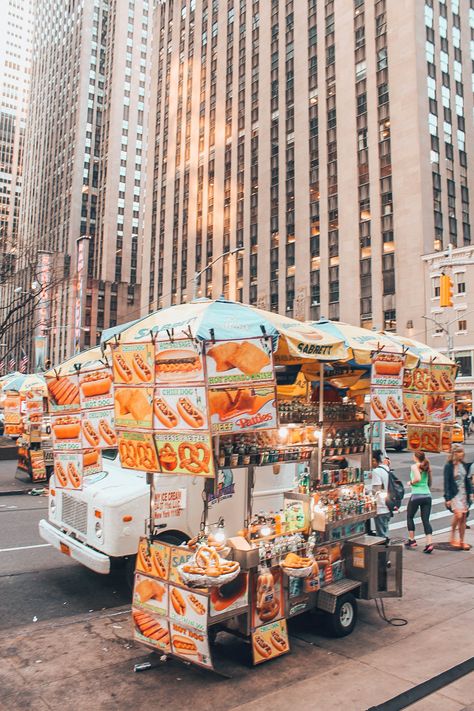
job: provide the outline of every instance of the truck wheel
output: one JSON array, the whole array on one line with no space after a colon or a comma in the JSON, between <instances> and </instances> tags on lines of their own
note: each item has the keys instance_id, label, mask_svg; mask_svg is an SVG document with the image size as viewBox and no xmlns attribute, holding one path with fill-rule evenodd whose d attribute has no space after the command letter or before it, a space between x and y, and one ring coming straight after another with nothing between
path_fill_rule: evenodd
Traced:
<instances>
[{"instance_id":1,"label":"truck wheel","mask_svg":"<svg viewBox=\"0 0 474 711\"><path fill-rule=\"evenodd\" d=\"M325 623L326 629L331 636L340 638L351 634L357 622L357 603L355 597L349 593L338 598L335 612L331 614L329 612L325 617Z\"/></svg>"},{"instance_id":2,"label":"truck wheel","mask_svg":"<svg viewBox=\"0 0 474 711\"><path fill-rule=\"evenodd\" d=\"M135 569L136 565L136 555L133 555L125 559L125 576L127 585L130 590L133 590ZM178 546L188 539L185 535L178 532L173 532L171 533L164 533L158 538L163 542Z\"/></svg>"}]
</instances>

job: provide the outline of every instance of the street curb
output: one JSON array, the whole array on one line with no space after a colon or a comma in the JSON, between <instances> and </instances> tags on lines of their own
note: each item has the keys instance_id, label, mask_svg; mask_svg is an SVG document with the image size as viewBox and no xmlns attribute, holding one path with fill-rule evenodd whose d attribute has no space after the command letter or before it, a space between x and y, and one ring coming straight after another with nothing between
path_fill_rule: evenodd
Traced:
<instances>
[{"instance_id":1,"label":"street curb","mask_svg":"<svg viewBox=\"0 0 474 711\"><path fill-rule=\"evenodd\" d=\"M18 495L27 494L32 490L30 489L26 489L28 490L22 489L16 489L18 490L0 491L0 497L3 496L7 496Z\"/></svg>"}]
</instances>

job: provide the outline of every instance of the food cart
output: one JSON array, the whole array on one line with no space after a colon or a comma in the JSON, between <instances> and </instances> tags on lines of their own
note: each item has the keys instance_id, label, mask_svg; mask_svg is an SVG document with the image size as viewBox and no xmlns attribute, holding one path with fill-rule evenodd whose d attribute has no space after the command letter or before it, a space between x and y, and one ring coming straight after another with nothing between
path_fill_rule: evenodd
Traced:
<instances>
[{"instance_id":1,"label":"food cart","mask_svg":"<svg viewBox=\"0 0 474 711\"><path fill-rule=\"evenodd\" d=\"M343 338L331 336L314 326L224 300L200 300L154 313L116 335L109 344L113 357L94 364L85 362L69 375L62 368L49 375L56 485L63 488L81 488L93 457L98 465L101 449L117 445L122 467L147 472L150 485L150 509L147 529L139 543L133 599L134 637L155 650L214 670L218 661L211 644L221 629L248 639L254 665L291 651L286 621L300 614L321 611L334 635L349 635L357 620L357 600L402 595L401 548L364 534L366 520L375 514L375 498L363 485L369 445L364 436L364 409L342 397L370 372L373 396L378 398L371 418L403 417L403 378L419 359L393 343L391 351L367 345L368 361L361 366ZM164 501L156 482L167 475L194 477L196 497L202 497L202 519L194 538L182 545L163 540L160 520L171 510L189 505L182 490L173 491L173 499ZM245 481L246 493L240 523L231 531L223 518L215 519L212 503L233 495L233 476ZM284 466L293 472L292 484L280 491L269 490L273 508L259 509L254 494L260 472L277 472ZM324 398L329 391L337 392L337 398Z\"/></svg>"}]
</instances>

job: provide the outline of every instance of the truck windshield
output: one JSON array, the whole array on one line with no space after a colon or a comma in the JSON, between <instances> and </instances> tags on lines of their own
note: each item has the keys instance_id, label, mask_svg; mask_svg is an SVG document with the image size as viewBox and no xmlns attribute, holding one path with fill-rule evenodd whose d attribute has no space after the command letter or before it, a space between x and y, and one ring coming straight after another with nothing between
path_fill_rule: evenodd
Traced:
<instances>
[{"instance_id":1,"label":"truck windshield","mask_svg":"<svg viewBox=\"0 0 474 711\"><path fill-rule=\"evenodd\" d=\"M111 449L106 449L102 450L102 456L107 459L112 461L116 459L118 452L119 451L115 448Z\"/></svg>"}]
</instances>

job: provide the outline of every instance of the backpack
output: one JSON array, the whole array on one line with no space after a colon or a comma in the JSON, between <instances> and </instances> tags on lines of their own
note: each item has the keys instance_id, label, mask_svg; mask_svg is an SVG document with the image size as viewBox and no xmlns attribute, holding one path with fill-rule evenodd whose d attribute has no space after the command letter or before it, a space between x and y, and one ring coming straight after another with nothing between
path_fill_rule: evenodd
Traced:
<instances>
[{"instance_id":1,"label":"backpack","mask_svg":"<svg viewBox=\"0 0 474 711\"><path fill-rule=\"evenodd\" d=\"M395 474L394 469L388 469L382 465L381 465L388 474L388 481L386 505L392 516L394 512L398 511L402 503L405 493L404 487L402 483Z\"/></svg>"}]
</instances>

